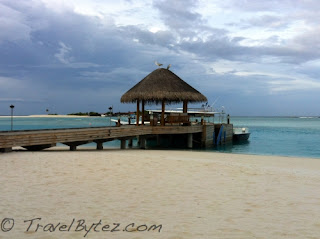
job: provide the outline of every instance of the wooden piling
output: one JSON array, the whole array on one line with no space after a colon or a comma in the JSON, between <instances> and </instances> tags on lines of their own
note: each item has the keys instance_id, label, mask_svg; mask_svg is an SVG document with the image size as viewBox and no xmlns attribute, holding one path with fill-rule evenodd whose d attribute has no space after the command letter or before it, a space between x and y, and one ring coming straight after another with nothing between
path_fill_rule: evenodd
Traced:
<instances>
[{"instance_id":1,"label":"wooden piling","mask_svg":"<svg viewBox=\"0 0 320 239\"><path fill-rule=\"evenodd\" d=\"M121 139L121 149L126 149L126 140L125 139Z\"/></svg>"},{"instance_id":2,"label":"wooden piling","mask_svg":"<svg viewBox=\"0 0 320 239\"><path fill-rule=\"evenodd\" d=\"M103 142L99 141L96 142L97 145L96 149L99 150L103 150Z\"/></svg>"},{"instance_id":3,"label":"wooden piling","mask_svg":"<svg viewBox=\"0 0 320 239\"><path fill-rule=\"evenodd\" d=\"M145 149L146 147L146 138L144 137L140 137L140 149Z\"/></svg>"},{"instance_id":4,"label":"wooden piling","mask_svg":"<svg viewBox=\"0 0 320 239\"><path fill-rule=\"evenodd\" d=\"M193 146L193 135L194 134L190 133L188 135L188 144L187 146L190 150Z\"/></svg>"},{"instance_id":5,"label":"wooden piling","mask_svg":"<svg viewBox=\"0 0 320 239\"><path fill-rule=\"evenodd\" d=\"M132 148L133 146L133 139L131 138L130 140L129 138L128 147Z\"/></svg>"}]
</instances>

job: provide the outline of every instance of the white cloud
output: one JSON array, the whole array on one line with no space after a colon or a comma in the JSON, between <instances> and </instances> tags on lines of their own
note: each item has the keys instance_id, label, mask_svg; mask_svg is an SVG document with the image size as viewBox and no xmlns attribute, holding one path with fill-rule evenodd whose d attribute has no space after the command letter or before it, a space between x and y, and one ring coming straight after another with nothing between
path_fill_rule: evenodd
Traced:
<instances>
[{"instance_id":1,"label":"white cloud","mask_svg":"<svg viewBox=\"0 0 320 239\"><path fill-rule=\"evenodd\" d=\"M26 101L24 99L20 98L0 98L0 102L21 102Z\"/></svg>"},{"instance_id":2,"label":"white cloud","mask_svg":"<svg viewBox=\"0 0 320 239\"><path fill-rule=\"evenodd\" d=\"M62 42L59 43L60 47L58 51L59 52L54 55L60 62L64 64L68 64L72 61L72 57L69 56L71 51L72 51L72 48L67 46Z\"/></svg>"},{"instance_id":3,"label":"white cloud","mask_svg":"<svg viewBox=\"0 0 320 239\"><path fill-rule=\"evenodd\" d=\"M320 82L318 82L314 80L298 79L294 79L282 80L276 79L278 80L271 81L267 84L270 84L272 93L278 92L293 91L319 91L320 89Z\"/></svg>"}]
</instances>

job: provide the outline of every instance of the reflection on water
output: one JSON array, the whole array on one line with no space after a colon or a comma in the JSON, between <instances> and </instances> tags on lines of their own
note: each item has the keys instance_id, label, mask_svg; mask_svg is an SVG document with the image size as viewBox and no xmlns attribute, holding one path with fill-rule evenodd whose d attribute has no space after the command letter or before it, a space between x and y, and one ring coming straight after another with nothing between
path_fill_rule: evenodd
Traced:
<instances>
[{"instance_id":1,"label":"reflection on water","mask_svg":"<svg viewBox=\"0 0 320 239\"><path fill-rule=\"evenodd\" d=\"M233 141L233 143L229 143L224 145L220 145L216 146L212 149L211 150L222 152L235 153L244 153L248 152L250 144L250 140L245 140L247 141Z\"/></svg>"}]
</instances>

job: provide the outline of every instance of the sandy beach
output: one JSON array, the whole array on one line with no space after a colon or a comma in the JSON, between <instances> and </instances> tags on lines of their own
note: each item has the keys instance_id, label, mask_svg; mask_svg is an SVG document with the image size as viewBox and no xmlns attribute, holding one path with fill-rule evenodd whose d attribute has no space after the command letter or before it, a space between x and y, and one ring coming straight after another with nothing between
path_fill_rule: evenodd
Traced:
<instances>
[{"instance_id":1,"label":"sandy beach","mask_svg":"<svg viewBox=\"0 0 320 239\"><path fill-rule=\"evenodd\" d=\"M189 151L129 150L108 149L101 151L83 149L73 152L63 149L53 149L40 152L16 152L0 154L0 221L1 225L0 238L152 238L187 239L218 238L320 238L320 159L244 155Z\"/></svg>"}]
</instances>

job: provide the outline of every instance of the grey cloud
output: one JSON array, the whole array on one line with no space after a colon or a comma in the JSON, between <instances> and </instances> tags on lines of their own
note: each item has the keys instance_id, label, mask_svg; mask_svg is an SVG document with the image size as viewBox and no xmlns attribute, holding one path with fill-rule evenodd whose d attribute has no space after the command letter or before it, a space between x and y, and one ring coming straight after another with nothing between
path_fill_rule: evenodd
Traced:
<instances>
[{"instance_id":1,"label":"grey cloud","mask_svg":"<svg viewBox=\"0 0 320 239\"><path fill-rule=\"evenodd\" d=\"M149 32L151 31L141 29L136 27L137 26L125 26L127 27L121 27L120 29L121 31L121 35L123 35L123 37L131 37L128 39L135 39L139 40L140 43L148 44L157 45L165 47L169 47L171 43L172 44L175 44L175 40L177 36L176 36L172 33L168 31L159 31L155 33Z\"/></svg>"},{"instance_id":2,"label":"grey cloud","mask_svg":"<svg viewBox=\"0 0 320 239\"><path fill-rule=\"evenodd\" d=\"M161 1L154 4L161 14L165 22L176 34L171 34L171 42L175 45L175 49L182 51L191 52L199 57L213 60L221 58L231 60L239 60L258 61L262 60L264 56L273 56L278 57L279 62L294 63L298 63L319 57L318 55L305 49L304 51L298 51L293 47L281 45L281 48L278 44L283 42L276 36L265 41L265 45L257 46L244 46L239 43L246 38L240 37L232 37L228 36L228 31L221 29L216 29L208 27L200 15L192 11L193 7L196 2L181 2L170 4L166 1ZM263 27L264 30L270 28L286 28L289 23L285 18L274 15L263 15L256 18L251 18L246 21L247 27ZM251 7L255 9L268 9L267 6L279 4L278 1L271 1L267 3L264 1L256 1ZM155 43L154 38L149 34L149 43ZM236 3L243 6L246 2ZM185 9L178 4L182 4L187 7ZM144 39L148 39L147 35Z\"/></svg>"},{"instance_id":3,"label":"grey cloud","mask_svg":"<svg viewBox=\"0 0 320 239\"><path fill-rule=\"evenodd\" d=\"M0 20L0 43L4 41L28 40L31 30L30 26L26 25L24 21L25 21L25 17L20 12L5 5L1 3L0 4L0 13L1 11Z\"/></svg>"},{"instance_id":4,"label":"grey cloud","mask_svg":"<svg viewBox=\"0 0 320 239\"><path fill-rule=\"evenodd\" d=\"M175 1L165 0L163 1L154 1L154 6L159 10L164 21L167 26L178 31L182 29L186 29L194 26L197 25L202 22L201 15L195 12L192 12L192 8L197 4L197 1L190 0L184 1Z\"/></svg>"},{"instance_id":5,"label":"grey cloud","mask_svg":"<svg viewBox=\"0 0 320 239\"><path fill-rule=\"evenodd\" d=\"M0 65L1 99L8 99L0 105L0 112L7 112L10 101L17 102L21 114L23 107L25 114L35 113L51 105L59 113L68 113L72 111L92 110L93 105L98 111L113 103L122 110L130 106L120 104L119 99L123 93L157 67L152 63L157 60L165 65L172 64L171 70L209 97L224 96L223 101L236 112L240 112L242 104L263 96L274 103L274 99L268 95L271 77L262 75L246 76L239 76L236 68L225 74L219 74L212 71L208 74L205 69L210 63L223 59L235 61L260 63L269 57L274 60L273 64L280 66L285 62L297 66L304 62L319 58L317 32L312 31L302 34L294 39L289 44L281 45L276 35L266 40L264 45L252 47L242 45L243 37L231 37L227 29L218 29L210 27L198 12L193 11L197 1L163 1L154 3L168 29L153 33L141 26L115 26L110 20L108 24L101 24L100 19L81 15L68 11L56 12L52 11L36 1L17 1L1 0L1 8L21 31L5 38L0 34ZM280 20L271 14L260 18L251 18L252 23L256 22L256 26L268 26L285 27ZM314 77L318 75L316 65L309 66L310 74L301 68L297 68L302 74ZM251 107L258 110L263 106L271 108L271 104L257 101ZM262 9L265 4L261 1L251 8ZM7 28L0 24L0 32ZM233 102L236 97L240 102Z\"/></svg>"},{"instance_id":6,"label":"grey cloud","mask_svg":"<svg viewBox=\"0 0 320 239\"><path fill-rule=\"evenodd\" d=\"M222 7L229 8L234 8L239 9L245 11L254 12L259 11L264 12L268 11L275 12L283 12L287 10L288 9L293 8L299 5L299 1L293 0L280 0L282 1L276 0L267 0L269 1L262 0L256 0L252 1L246 0L227 0L222 3Z\"/></svg>"},{"instance_id":7,"label":"grey cloud","mask_svg":"<svg viewBox=\"0 0 320 239\"><path fill-rule=\"evenodd\" d=\"M244 19L239 23L232 23L232 25L236 25L242 28L262 27L265 29L283 29L287 27L291 24L291 22L287 17L271 15L262 15L262 16L250 18L248 19Z\"/></svg>"}]
</instances>

